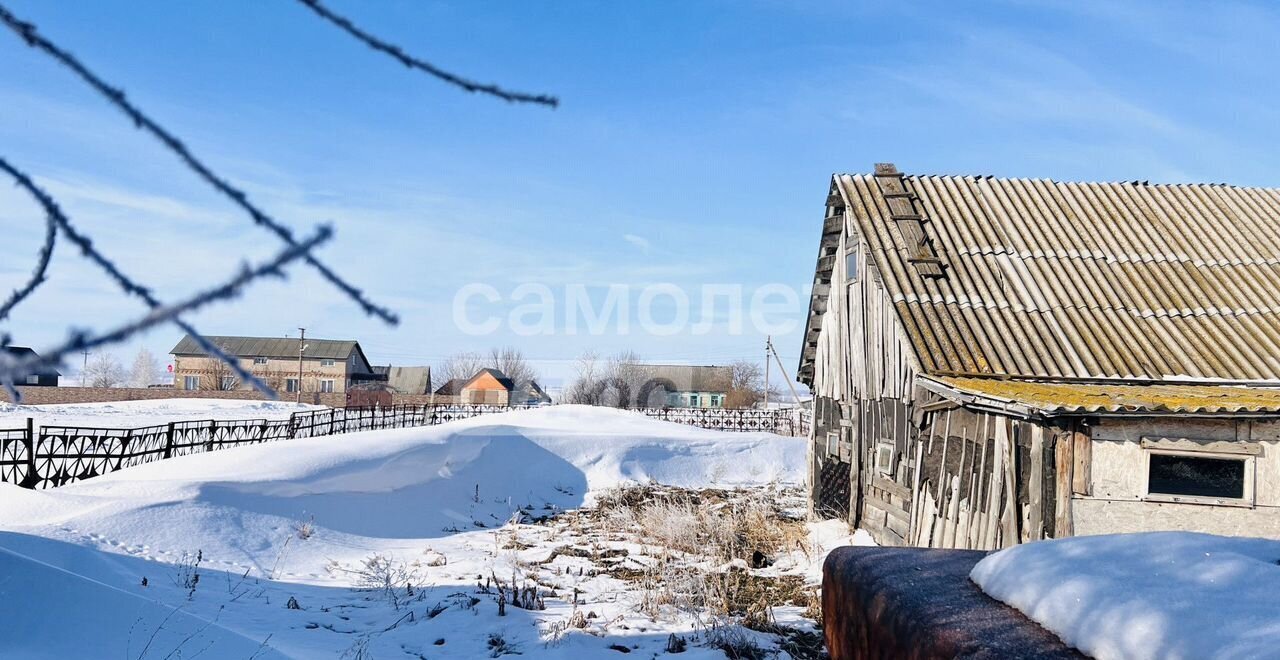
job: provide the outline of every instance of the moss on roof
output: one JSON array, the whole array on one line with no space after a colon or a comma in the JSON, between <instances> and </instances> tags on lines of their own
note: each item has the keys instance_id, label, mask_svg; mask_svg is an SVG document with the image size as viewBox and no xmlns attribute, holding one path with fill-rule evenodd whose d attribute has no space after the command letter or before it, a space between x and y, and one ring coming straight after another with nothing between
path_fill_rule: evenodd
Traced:
<instances>
[{"instance_id":1,"label":"moss on roof","mask_svg":"<svg viewBox=\"0 0 1280 660\"><path fill-rule=\"evenodd\" d=\"M1180 413L1184 414L1235 413L1261 413L1280 412L1280 387L1188 384L1119 384L1046 382L1010 379L939 377L938 381L967 394L1002 401L1012 401L1048 414L1115 413Z\"/></svg>"}]
</instances>

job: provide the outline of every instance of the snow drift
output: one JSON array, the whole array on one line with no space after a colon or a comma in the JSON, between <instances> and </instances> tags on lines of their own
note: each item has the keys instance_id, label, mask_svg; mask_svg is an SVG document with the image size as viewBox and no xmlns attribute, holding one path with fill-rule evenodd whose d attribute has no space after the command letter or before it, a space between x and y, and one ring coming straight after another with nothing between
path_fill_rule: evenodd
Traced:
<instances>
[{"instance_id":1,"label":"snow drift","mask_svg":"<svg viewBox=\"0 0 1280 660\"><path fill-rule=\"evenodd\" d=\"M1275 657L1280 646L1280 541L1179 532L1081 537L1019 545L990 555L975 566L970 577L989 595L1019 610L1083 652L1101 660L1252 658Z\"/></svg>"}]
</instances>

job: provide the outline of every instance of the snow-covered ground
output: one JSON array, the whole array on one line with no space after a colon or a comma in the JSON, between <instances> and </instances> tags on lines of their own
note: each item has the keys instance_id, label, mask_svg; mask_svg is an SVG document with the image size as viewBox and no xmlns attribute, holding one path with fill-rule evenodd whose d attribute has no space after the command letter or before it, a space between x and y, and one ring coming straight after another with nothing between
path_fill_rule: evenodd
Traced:
<instances>
[{"instance_id":1,"label":"snow-covered ground","mask_svg":"<svg viewBox=\"0 0 1280 660\"><path fill-rule=\"evenodd\" d=\"M987 594L1018 609L1073 646L1100 660L1280 658L1280 541L1177 532L1080 537L1015 546L984 558L972 571L971 577Z\"/></svg>"},{"instance_id":2,"label":"snow-covered ground","mask_svg":"<svg viewBox=\"0 0 1280 660\"><path fill-rule=\"evenodd\" d=\"M111 428L136 428L179 420L283 419L295 412L317 409L323 407L291 402L273 401L176 398L102 403L38 405L16 405L0 402L0 428L22 428L30 416L36 426L53 425Z\"/></svg>"},{"instance_id":3,"label":"snow-covered ground","mask_svg":"<svg viewBox=\"0 0 1280 660\"><path fill-rule=\"evenodd\" d=\"M623 411L573 405L483 416L440 426L268 443L156 462L46 492L0 485L0 616L8 632L0 637L0 657L163 657L254 658L294 657L475 658L518 652L527 657L609 657L626 649L651 658L673 643L688 643L684 658L721 658L724 653L707 645L721 621L656 600L651 574L657 565L691 567L769 584L790 575L797 593L817 585L826 551L856 539L839 523L789 523L784 510L804 507L798 489L806 457L804 440L767 434L717 432L657 421ZM769 565L751 569L738 560L717 569L694 555L657 546L650 531L617 515L590 514L599 497L615 497L620 485L651 482L690 489L662 497L698 499L698 511L746 511L749 501L783 512L776 527L800 530L787 548L767 548ZM771 610L778 624L805 629L799 603ZM736 630L766 646L786 638ZM138 412L129 424L173 411Z\"/></svg>"}]
</instances>

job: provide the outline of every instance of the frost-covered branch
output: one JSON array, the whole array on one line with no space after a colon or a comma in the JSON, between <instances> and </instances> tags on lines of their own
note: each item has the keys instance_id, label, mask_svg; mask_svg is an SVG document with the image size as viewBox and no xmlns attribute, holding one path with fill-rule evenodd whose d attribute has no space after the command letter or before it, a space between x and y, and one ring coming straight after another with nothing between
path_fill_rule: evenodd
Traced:
<instances>
[{"instance_id":1,"label":"frost-covered branch","mask_svg":"<svg viewBox=\"0 0 1280 660\"><path fill-rule=\"evenodd\" d=\"M12 309L34 292L46 279L46 275L53 252L56 239L56 222L53 217L46 215L46 230L44 242L37 256L37 263L29 280L22 286L14 290L9 298L0 305L0 320L4 320Z\"/></svg>"},{"instance_id":2,"label":"frost-covered branch","mask_svg":"<svg viewBox=\"0 0 1280 660\"><path fill-rule=\"evenodd\" d=\"M137 128L154 136L202 179L250 215L254 222L270 231L287 244L297 245L292 230L276 220L249 200L245 193L214 172L200 160L174 135L151 119L127 99L123 91L110 85L75 57L40 34L34 24L20 20L4 6L0 4L0 22L15 32L30 46L48 55L69 69L129 117ZM396 314L368 299L361 290L346 281L326 265L309 254L303 258L326 279L358 304L367 314L375 316L393 325L399 322Z\"/></svg>"},{"instance_id":3,"label":"frost-covered branch","mask_svg":"<svg viewBox=\"0 0 1280 660\"><path fill-rule=\"evenodd\" d=\"M127 294L141 299L153 312L165 306L151 293L150 289L138 283L126 275L109 259L94 247L91 240L74 226L53 198L27 175L0 156L0 170L11 176L17 184L43 207L47 217L52 218L61 233L81 250L83 255L100 268ZM192 336L208 354L228 364L245 383L274 398L275 394L270 387L244 369L236 359L210 343L191 325L174 314L170 319L180 328ZM6 380L4 374L0 372L0 383L11 388L12 383ZM306 250L301 250L297 256L307 259L309 255ZM289 247L299 248L303 245L293 241Z\"/></svg>"},{"instance_id":4,"label":"frost-covered branch","mask_svg":"<svg viewBox=\"0 0 1280 660\"><path fill-rule=\"evenodd\" d=\"M266 277L284 277L284 266L305 256L314 248L329 240L333 235L330 226L320 226L313 235L292 246L288 246L273 258L254 267L246 264L231 278L219 285L198 293L179 303L154 307L147 314L104 333L94 335L84 331L74 331L63 344L38 354L16 359L0 352L0 381L20 382L22 378L43 368L61 366L67 357L84 351L123 342L138 333L171 321L188 328L178 317L216 302L224 301L238 296L248 284ZM226 355L197 332L188 329L189 334L212 355ZM230 358L233 369L238 360Z\"/></svg>"},{"instance_id":5,"label":"frost-covered branch","mask_svg":"<svg viewBox=\"0 0 1280 660\"><path fill-rule=\"evenodd\" d=\"M479 83L441 69L409 54L399 47L382 40L360 28L347 18L335 13L317 0L298 0L317 14L373 49L388 55L407 67L424 72L468 92L487 94L511 102L540 104L554 108L558 106L558 98L545 94L532 94L510 91L496 85Z\"/></svg>"}]
</instances>

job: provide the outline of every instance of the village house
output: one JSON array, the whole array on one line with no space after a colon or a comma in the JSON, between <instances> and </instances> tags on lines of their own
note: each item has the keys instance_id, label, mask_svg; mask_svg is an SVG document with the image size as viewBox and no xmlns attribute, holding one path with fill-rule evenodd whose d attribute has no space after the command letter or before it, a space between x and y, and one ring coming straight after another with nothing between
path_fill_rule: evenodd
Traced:
<instances>
[{"instance_id":1,"label":"village house","mask_svg":"<svg viewBox=\"0 0 1280 660\"><path fill-rule=\"evenodd\" d=\"M491 368L483 368L458 388L462 404L473 405L508 406L511 402L511 396L516 387L512 380L500 370Z\"/></svg>"},{"instance_id":2,"label":"village house","mask_svg":"<svg viewBox=\"0 0 1280 660\"><path fill-rule=\"evenodd\" d=\"M357 341L351 340L335 340L308 338L303 342L296 338L208 336L208 340L222 351L238 358L243 368L281 393L344 393L367 384L387 381L387 375L375 373ZM171 351L174 362L174 388L180 390L237 390L250 388L229 367L210 355L188 334Z\"/></svg>"},{"instance_id":3,"label":"village house","mask_svg":"<svg viewBox=\"0 0 1280 660\"><path fill-rule=\"evenodd\" d=\"M989 549L1048 537L1172 529L1280 538L1280 274L1280 190L1216 185L1150 185L1146 183L1076 183L977 176L905 176L886 163L869 175L836 175L831 182L798 378L815 392L810 466L813 512L866 528L880 544Z\"/></svg>"},{"instance_id":4,"label":"village house","mask_svg":"<svg viewBox=\"0 0 1280 660\"><path fill-rule=\"evenodd\" d=\"M372 368L373 372L386 377L385 384L386 389L394 394L409 395L420 395L431 394L431 371L429 366L400 367L389 365L385 366L376 366Z\"/></svg>"},{"instance_id":5,"label":"village house","mask_svg":"<svg viewBox=\"0 0 1280 660\"><path fill-rule=\"evenodd\" d=\"M727 366L665 365L646 365L642 366L650 376L647 385L660 387L666 392L665 407L688 408L722 408L732 385L732 368ZM641 401L641 405L647 405L649 401Z\"/></svg>"},{"instance_id":6,"label":"village house","mask_svg":"<svg viewBox=\"0 0 1280 660\"><path fill-rule=\"evenodd\" d=\"M23 381L14 384L21 385L49 387L57 387L61 376L60 372L52 367L44 366L34 373L27 375ZM28 347L16 346L4 346L3 348L13 359L30 359L38 356L34 350Z\"/></svg>"},{"instance_id":7,"label":"village house","mask_svg":"<svg viewBox=\"0 0 1280 660\"><path fill-rule=\"evenodd\" d=\"M536 380L531 380L527 385L522 388L517 389L512 398L512 405L526 405L531 406L552 404L552 398Z\"/></svg>"}]
</instances>

